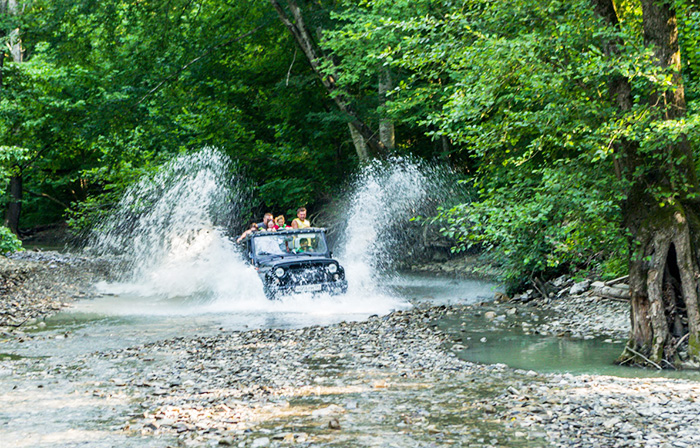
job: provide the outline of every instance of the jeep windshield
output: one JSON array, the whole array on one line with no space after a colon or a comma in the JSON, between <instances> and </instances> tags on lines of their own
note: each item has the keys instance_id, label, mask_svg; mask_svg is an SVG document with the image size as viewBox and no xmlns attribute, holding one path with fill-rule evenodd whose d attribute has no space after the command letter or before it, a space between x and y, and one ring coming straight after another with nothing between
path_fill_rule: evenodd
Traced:
<instances>
[{"instance_id":1,"label":"jeep windshield","mask_svg":"<svg viewBox=\"0 0 700 448\"><path fill-rule=\"evenodd\" d=\"M327 247L323 233L313 232L281 235L271 232L265 235L257 234L253 240L253 248L255 256L273 256L278 255L282 256L294 254L325 255L327 252Z\"/></svg>"}]
</instances>

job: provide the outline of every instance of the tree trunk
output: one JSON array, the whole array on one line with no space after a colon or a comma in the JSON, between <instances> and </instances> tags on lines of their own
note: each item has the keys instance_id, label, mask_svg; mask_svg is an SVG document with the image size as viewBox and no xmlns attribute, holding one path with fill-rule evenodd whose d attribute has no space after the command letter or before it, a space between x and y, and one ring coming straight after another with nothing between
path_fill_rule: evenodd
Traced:
<instances>
[{"instance_id":1,"label":"tree trunk","mask_svg":"<svg viewBox=\"0 0 700 448\"><path fill-rule=\"evenodd\" d=\"M384 145L378 138L376 132L360 119L346 95L339 91L336 82L338 76L334 74L328 75L324 74L321 67L324 61L329 62L324 56L318 53L317 48L303 18L302 12L295 0L286 0L291 18L277 0L270 0L280 19L291 33L306 56L312 68L319 78L338 108L348 116L349 124L362 135L373 156L382 157L387 153Z\"/></svg>"},{"instance_id":2,"label":"tree trunk","mask_svg":"<svg viewBox=\"0 0 700 448\"><path fill-rule=\"evenodd\" d=\"M388 67L381 67L380 72L378 87L379 101L383 116L380 120L379 128L380 140L388 151L393 151L395 147L395 130L393 121L386 117L385 107L386 107L387 94L393 87L391 75Z\"/></svg>"},{"instance_id":3,"label":"tree trunk","mask_svg":"<svg viewBox=\"0 0 700 448\"><path fill-rule=\"evenodd\" d=\"M371 157L365 140L361 133L349 122L348 125L353 143L356 150L357 156L361 163L365 163L369 161Z\"/></svg>"},{"instance_id":4,"label":"tree trunk","mask_svg":"<svg viewBox=\"0 0 700 448\"><path fill-rule=\"evenodd\" d=\"M13 61L19 63L23 61L23 50L21 45L20 28L15 28L9 32L7 46L10 51ZM16 15L20 14L22 9L16 0L0 0L0 15Z\"/></svg>"},{"instance_id":5,"label":"tree trunk","mask_svg":"<svg viewBox=\"0 0 700 448\"><path fill-rule=\"evenodd\" d=\"M9 188L10 198L5 219L5 224L14 234L19 236L19 224L21 212L21 205L23 194L23 181L21 173L11 176Z\"/></svg>"},{"instance_id":6,"label":"tree trunk","mask_svg":"<svg viewBox=\"0 0 700 448\"><path fill-rule=\"evenodd\" d=\"M700 210L694 197L699 191L693 154L686 139L682 137L674 142L667 142L654 151L640 152L638 144L622 140L616 148L621 156L621 174L628 176L631 187L624 205L625 226L630 236L629 280L631 309L631 333L625 349L617 362L624 364L652 365L658 368L681 366L700 368L700 319L698 281L700 277L699 260ZM680 54L675 13L671 6L662 0L642 0L645 45L653 48L657 66L673 70L673 88L652 92L648 101L658 112L658 120L675 119L685 115L685 102L683 85L680 73ZM632 107L631 87L628 80L620 76L613 76L608 86L611 98L623 113ZM619 26L611 0L593 0L594 9L611 25ZM621 42L611 42L606 51L613 55ZM686 185L682 190L678 185Z\"/></svg>"},{"instance_id":7,"label":"tree trunk","mask_svg":"<svg viewBox=\"0 0 700 448\"><path fill-rule=\"evenodd\" d=\"M17 165L13 167L13 173L10 179L9 188L9 192L10 200L6 211L5 224L14 234L19 235L19 224L21 212L21 204L23 193L23 189L22 168ZM11 31L7 37L9 37L7 44L14 63L23 63L23 53L20 29L16 28ZM16 0L0 0L0 13L10 15L16 15L21 13L20 8ZM0 81L0 90L3 87Z\"/></svg>"}]
</instances>

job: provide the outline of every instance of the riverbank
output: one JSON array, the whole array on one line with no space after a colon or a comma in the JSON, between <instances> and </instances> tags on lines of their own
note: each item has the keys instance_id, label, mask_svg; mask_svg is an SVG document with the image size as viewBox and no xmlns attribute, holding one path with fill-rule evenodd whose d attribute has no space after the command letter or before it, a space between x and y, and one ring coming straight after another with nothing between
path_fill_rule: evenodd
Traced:
<instances>
[{"instance_id":1,"label":"riverbank","mask_svg":"<svg viewBox=\"0 0 700 448\"><path fill-rule=\"evenodd\" d=\"M31 250L14 254L10 258L0 255L0 332L11 332L41 320L60 311L74 301L91 296L93 283L108 277L109 265L104 261L53 251L37 251Z\"/></svg>"},{"instance_id":2,"label":"riverbank","mask_svg":"<svg viewBox=\"0 0 700 448\"><path fill-rule=\"evenodd\" d=\"M440 330L438 322L452 316L470 315L502 327L514 325L534 334L549 334L564 338L617 337L625 333L624 303L579 295L561 297L540 303L486 303L467 306L420 306L358 322L284 330L224 331L209 337L190 335L122 349L90 353L57 365L49 357L0 360L3 378L15 379L15 386L3 391L3 402L10 403L38 390L47 397L68 380L71 397L89 396L107 408L126 407L101 430L134 440L133 446L390 446L408 447L439 446L569 447L580 446L698 446L700 431L694 423L700 413L700 383L686 379L650 378L620 378L590 375L548 374L461 361L454 355L461 341ZM3 263L4 278L22 277L10 296L2 295L2 303L34 296L23 308L28 315L41 316L55 311L50 305L64 306L86 294L91 279L106 273L89 261L45 253ZM30 446L37 441L1 428L19 446Z\"/></svg>"},{"instance_id":3,"label":"riverbank","mask_svg":"<svg viewBox=\"0 0 700 448\"><path fill-rule=\"evenodd\" d=\"M451 314L465 312L455 307L433 307L392 313L362 322L293 330L268 330L230 333L208 338L180 338L102 355L129 367L123 379L113 379L113 384L140 400L145 413L124 426L136 435L175 436L196 445L274 446L291 442L325 446L372 446L372 440L392 441L392 446L696 446L700 435L697 425L682 425L700 416L698 382L660 378L630 379L589 375L548 374L510 369L503 365L480 365L461 361L452 354L453 341L435 327L435 322Z\"/></svg>"}]
</instances>

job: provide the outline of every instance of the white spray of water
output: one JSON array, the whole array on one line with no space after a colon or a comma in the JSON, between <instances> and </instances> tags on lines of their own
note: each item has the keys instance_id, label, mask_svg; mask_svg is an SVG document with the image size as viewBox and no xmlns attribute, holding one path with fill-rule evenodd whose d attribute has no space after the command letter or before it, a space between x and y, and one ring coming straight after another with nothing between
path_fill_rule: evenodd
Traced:
<instances>
[{"instance_id":1,"label":"white spray of water","mask_svg":"<svg viewBox=\"0 0 700 448\"><path fill-rule=\"evenodd\" d=\"M401 159L387 163L376 162L365 166L355 183L350 202L347 225L342 242L342 248L339 255L344 264L349 282L349 292L359 294L378 294L383 292L382 281L391 271L392 262L396 256L411 257L410 249L402 246L400 235L406 231L411 218L415 216L426 199L431 185L431 180L425 173L426 169L415 163Z\"/></svg>"},{"instance_id":2,"label":"white spray of water","mask_svg":"<svg viewBox=\"0 0 700 448\"><path fill-rule=\"evenodd\" d=\"M104 293L117 296L118 302L101 304L102 311L114 314L179 314L232 312L301 313L320 315L341 314L382 314L411 306L381 285L390 269L391 254L400 240L395 238L425 200L431 180L419 165L403 160L395 160L388 164L377 163L366 166L352 188L345 229L338 248L340 261L345 267L349 285L346 295L295 295L273 302L265 298L260 280L255 270L245 262L239 249L226 232L226 224L236 217L240 206L246 199L230 180L232 171L228 158L210 147L194 154L184 155L163 166L155 176L143 180L128 190L114 213L92 240L93 250L99 253L119 253L125 264L124 272L117 282L98 285Z\"/></svg>"},{"instance_id":3,"label":"white spray of water","mask_svg":"<svg viewBox=\"0 0 700 448\"><path fill-rule=\"evenodd\" d=\"M103 292L123 296L140 297L149 302L156 300L206 302L229 296L233 290L240 297L253 300L262 300L263 296L257 284L257 274L244 262L225 232L225 225L236 213L241 201L240 192L232 190L236 183L230 181L232 173L229 159L213 148L206 148L196 153L183 155L163 166L152 178L144 178L126 192L115 211L92 237L92 249L99 253L118 253L124 262L124 269L119 282L99 285Z\"/></svg>"}]
</instances>

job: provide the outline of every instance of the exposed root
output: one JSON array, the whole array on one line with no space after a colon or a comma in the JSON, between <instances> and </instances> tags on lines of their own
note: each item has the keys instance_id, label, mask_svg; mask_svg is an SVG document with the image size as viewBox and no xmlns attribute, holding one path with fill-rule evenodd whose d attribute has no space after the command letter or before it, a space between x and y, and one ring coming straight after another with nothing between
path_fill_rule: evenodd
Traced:
<instances>
[{"instance_id":1,"label":"exposed root","mask_svg":"<svg viewBox=\"0 0 700 448\"><path fill-rule=\"evenodd\" d=\"M664 370L661 366L635 350L628 346L625 349L625 350L618 360L618 365L624 365L628 363L632 363L629 365L637 365L641 366L650 365L660 370ZM626 352L631 352L634 356L625 356ZM635 359L640 358L645 362L640 362Z\"/></svg>"}]
</instances>

